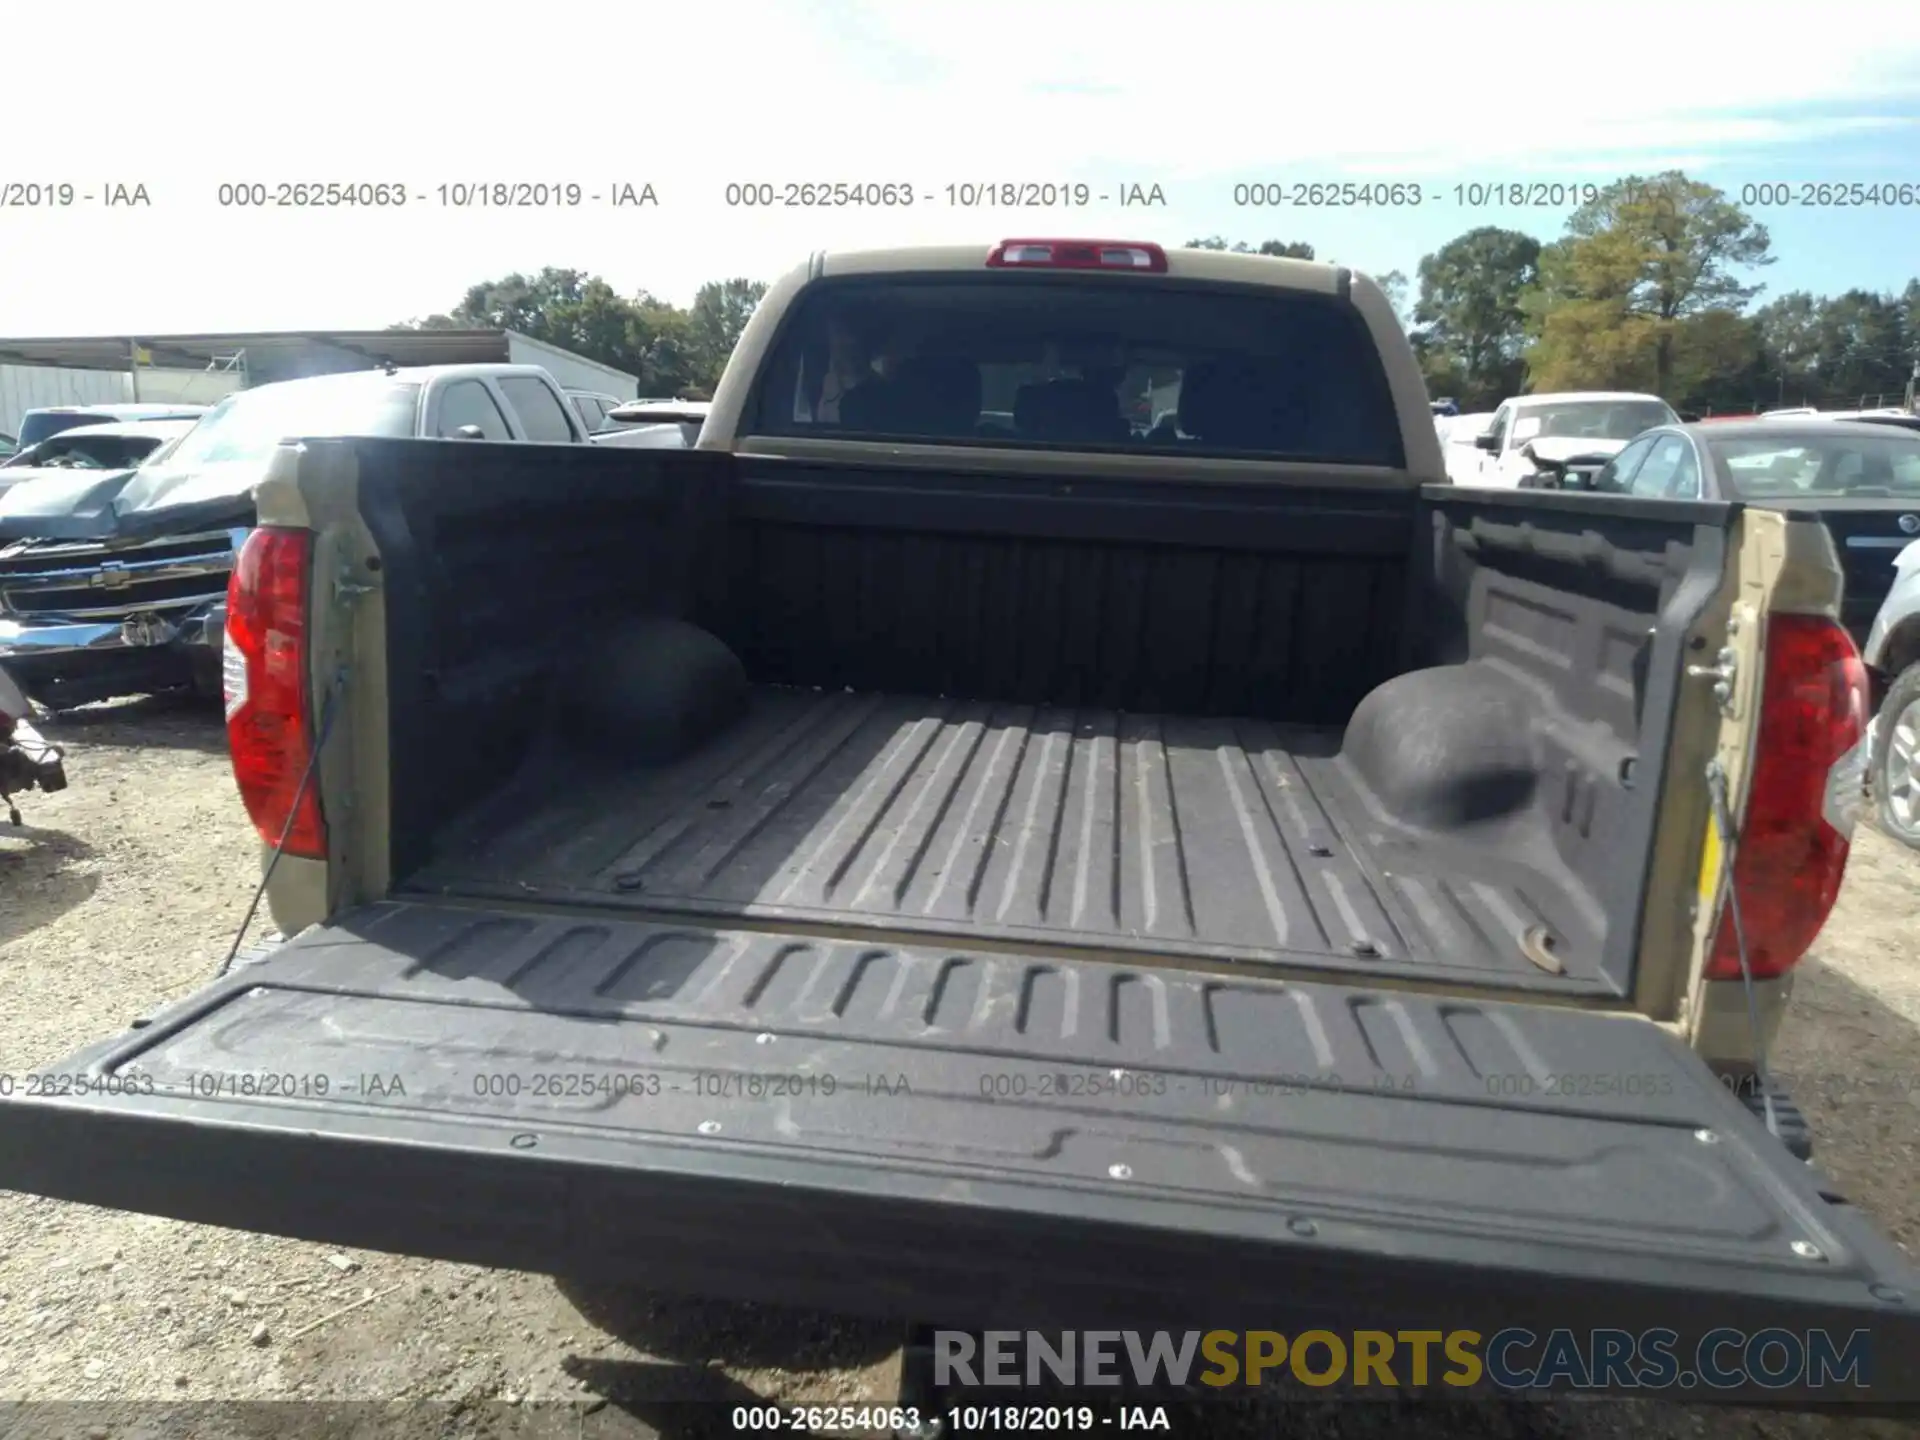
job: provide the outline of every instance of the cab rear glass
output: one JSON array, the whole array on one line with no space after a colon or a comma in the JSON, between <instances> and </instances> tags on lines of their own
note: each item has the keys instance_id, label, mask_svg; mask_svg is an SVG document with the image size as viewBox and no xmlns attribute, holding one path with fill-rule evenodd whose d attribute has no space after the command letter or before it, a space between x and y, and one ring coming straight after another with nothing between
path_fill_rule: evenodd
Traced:
<instances>
[{"instance_id":1,"label":"cab rear glass","mask_svg":"<svg viewBox=\"0 0 1920 1440\"><path fill-rule=\"evenodd\" d=\"M882 440L996 447L1183 454L1404 468L1405 455L1387 378L1366 325L1348 303L1331 296L1177 284L1134 274L1095 279L1058 273L826 282L804 292L777 339L751 408L752 432L768 436Z\"/></svg>"}]
</instances>

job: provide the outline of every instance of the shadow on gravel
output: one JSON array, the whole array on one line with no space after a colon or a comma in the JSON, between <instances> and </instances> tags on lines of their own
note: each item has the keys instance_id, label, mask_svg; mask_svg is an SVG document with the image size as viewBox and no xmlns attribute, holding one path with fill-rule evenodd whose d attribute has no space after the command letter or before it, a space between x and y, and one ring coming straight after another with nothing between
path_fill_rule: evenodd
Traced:
<instances>
[{"instance_id":1,"label":"shadow on gravel","mask_svg":"<svg viewBox=\"0 0 1920 1440\"><path fill-rule=\"evenodd\" d=\"M226 754L228 745L220 702L182 691L105 702L60 712L37 724L43 736L53 744L84 744L194 750L210 754Z\"/></svg>"},{"instance_id":2,"label":"shadow on gravel","mask_svg":"<svg viewBox=\"0 0 1920 1440\"><path fill-rule=\"evenodd\" d=\"M734 1424L736 1410L745 1407L763 1413L777 1402L745 1385L719 1368L697 1365L575 1358L567 1363L568 1373L607 1401L610 1408L630 1418L659 1440L706 1440L710 1437L736 1436L748 1428ZM761 1424L752 1429L765 1430L771 1428Z\"/></svg>"},{"instance_id":3,"label":"shadow on gravel","mask_svg":"<svg viewBox=\"0 0 1920 1440\"><path fill-rule=\"evenodd\" d=\"M645 1356L699 1367L716 1360L733 1369L775 1368L805 1373L871 1365L899 1349L904 1331L901 1325L799 1310L671 1295L580 1280L560 1280L556 1287L587 1323Z\"/></svg>"},{"instance_id":4,"label":"shadow on gravel","mask_svg":"<svg viewBox=\"0 0 1920 1440\"><path fill-rule=\"evenodd\" d=\"M0 823L0 947L51 922L90 897L99 884L98 874L77 867L95 854L89 844L63 831L36 827L30 823L19 828ZM24 810L34 796L19 797Z\"/></svg>"},{"instance_id":5,"label":"shadow on gravel","mask_svg":"<svg viewBox=\"0 0 1920 1440\"><path fill-rule=\"evenodd\" d=\"M780 1402L742 1382L734 1372L766 1369L808 1374L865 1368L898 1351L904 1331L900 1325L807 1311L666 1294L574 1278L556 1282L558 1290L587 1323L636 1352L644 1359L567 1358L563 1368L582 1384L664 1440L695 1440L741 1432L732 1424L735 1407L766 1407Z\"/></svg>"},{"instance_id":6,"label":"shadow on gravel","mask_svg":"<svg viewBox=\"0 0 1920 1440\"><path fill-rule=\"evenodd\" d=\"M1785 1026L1769 1060L1777 1084L1787 1090L1807 1118L1812 1133L1814 1165L1834 1180L1831 1188L1865 1211L1880 1228L1912 1252L1920 1247L1920 1149L1920 1026L1839 970L1811 958L1801 965ZM1906 962L1920 968L1920 953Z\"/></svg>"}]
</instances>

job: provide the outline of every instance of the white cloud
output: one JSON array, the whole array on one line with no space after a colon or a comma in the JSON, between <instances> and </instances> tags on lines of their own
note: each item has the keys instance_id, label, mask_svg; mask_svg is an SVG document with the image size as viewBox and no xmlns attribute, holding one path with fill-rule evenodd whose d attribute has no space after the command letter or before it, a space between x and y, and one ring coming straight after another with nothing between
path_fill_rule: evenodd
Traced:
<instances>
[{"instance_id":1,"label":"white cloud","mask_svg":"<svg viewBox=\"0 0 1920 1440\"><path fill-rule=\"evenodd\" d=\"M1013 230L1185 234L1184 216L1218 213L1231 178L1598 178L1671 164L1706 170L1729 157L1909 124L1920 111L1920 40L1907 5L1828 5L1817 24L1777 26L1751 5L1354 5L1059 3L1054 0L768 3L716 0L669 15L624 1L587 0L543 10L336 0L323 11L200 0L190 24L152 23L150 8L94 0L92 29L128 42L88 54L84 75L25 59L71 49L71 17L46 0L9 7L8 115L0 179L145 180L155 199L151 211L5 214L0 334L372 324L453 304L467 282L514 268L568 263L684 300L700 280L727 273L772 274L817 247L994 237ZM1134 210L1008 215L917 203L910 212L728 210L721 192L728 179L912 181L924 194L966 180L1160 181L1178 209L1145 228ZM236 213L215 203L223 180L397 180L426 195L442 180L577 180L592 190L620 178L655 182L660 210L450 211L412 203L402 213Z\"/></svg>"}]
</instances>

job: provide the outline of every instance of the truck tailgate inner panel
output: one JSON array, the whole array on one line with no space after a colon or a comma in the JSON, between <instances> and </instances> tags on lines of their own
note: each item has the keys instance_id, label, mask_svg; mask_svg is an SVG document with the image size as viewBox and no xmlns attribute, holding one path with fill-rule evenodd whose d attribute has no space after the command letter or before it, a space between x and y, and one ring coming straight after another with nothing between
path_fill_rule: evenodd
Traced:
<instances>
[{"instance_id":1,"label":"truck tailgate inner panel","mask_svg":"<svg viewBox=\"0 0 1920 1440\"><path fill-rule=\"evenodd\" d=\"M1640 1293L1666 1323L1680 1324L1691 1295L1717 1323L1740 1324L1738 1302L1834 1307L1873 1320L1897 1263L1687 1050L1650 1023L1556 1007L1404 995L1317 983L1229 980L1114 964L712 930L697 925L387 902L306 934L57 1069L96 1078L62 1093L0 1099L0 1187L352 1245L545 1270L945 1319L1069 1312L1081 1324L1101 1306L1257 1302L1269 1318L1288 1295L1379 1304L1402 1282L1425 1286L1423 1304L1457 1307L1504 1284L1565 1309L1575 1283Z\"/></svg>"},{"instance_id":2,"label":"truck tailgate inner panel","mask_svg":"<svg viewBox=\"0 0 1920 1440\"><path fill-rule=\"evenodd\" d=\"M1135 952L1210 965L1251 964L1429 976L1584 993L1618 993L1598 965L1599 918L1582 892L1555 872L1553 847L1522 827L1481 838L1396 827L1380 817L1340 748L1340 732L1270 723L760 686L746 719L676 763L609 774L573 760L526 773L440 838L434 861L407 881L407 890L856 927L877 932Z\"/></svg>"}]
</instances>

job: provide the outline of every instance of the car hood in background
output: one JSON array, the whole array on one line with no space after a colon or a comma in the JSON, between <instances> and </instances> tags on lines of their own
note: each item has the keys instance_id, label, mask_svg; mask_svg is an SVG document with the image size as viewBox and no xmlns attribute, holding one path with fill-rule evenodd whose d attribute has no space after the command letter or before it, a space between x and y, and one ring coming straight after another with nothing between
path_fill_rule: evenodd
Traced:
<instances>
[{"instance_id":1,"label":"car hood in background","mask_svg":"<svg viewBox=\"0 0 1920 1440\"><path fill-rule=\"evenodd\" d=\"M17 466L13 467L0 467L0 496L25 483L43 481L70 487L76 483L89 486L97 484L104 480L111 480L117 487L131 471L127 468L78 467L61 466Z\"/></svg>"},{"instance_id":2,"label":"car hood in background","mask_svg":"<svg viewBox=\"0 0 1920 1440\"><path fill-rule=\"evenodd\" d=\"M1628 441L1581 437L1555 437L1538 437L1527 442L1523 449L1531 452L1538 460L1561 464L1583 457L1610 459L1624 448Z\"/></svg>"},{"instance_id":3,"label":"car hood in background","mask_svg":"<svg viewBox=\"0 0 1920 1440\"><path fill-rule=\"evenodd\" d=\"M261 473L258 464L240 463L189 469L154 467L116 471L34 471L36 478L0 494L0 540L28 538L87 540L160 534L172 529L250 518L253 507L251 492Z\"/></svg>"}]
</instances>

